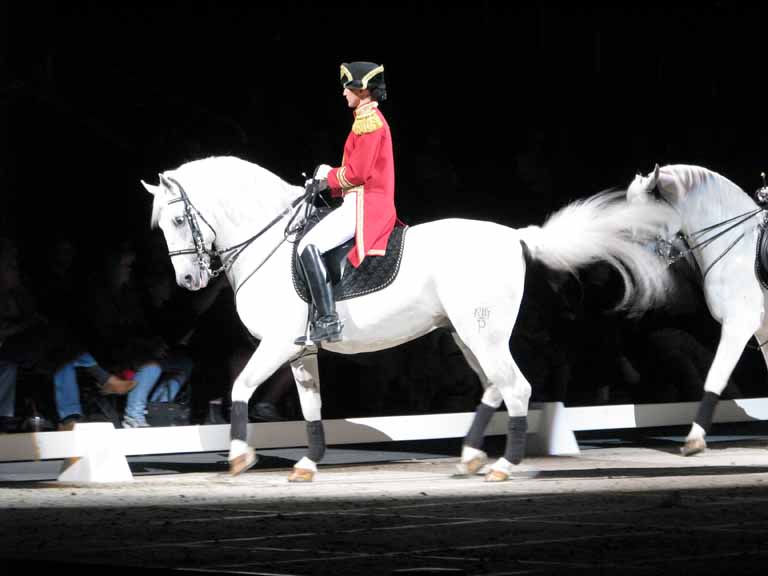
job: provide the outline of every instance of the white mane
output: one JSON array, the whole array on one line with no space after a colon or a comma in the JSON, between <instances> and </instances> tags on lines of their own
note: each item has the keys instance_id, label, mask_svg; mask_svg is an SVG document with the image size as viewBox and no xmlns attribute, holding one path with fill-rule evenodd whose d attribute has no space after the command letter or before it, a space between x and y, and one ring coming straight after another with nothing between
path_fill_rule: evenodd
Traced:
<instances>
[{"instance_id":1,"label":"white mane","mask_svg":"<svg viewBox=\"0 0 768 576\"><path fill-rule=\"evenodd\" d=\"M173 170L163 172L164 176L174 179L182 185L197 209L205 214L212 204L229 207L223 215L235 225L251 219L255 216L242 209L252 206L255 211L257 207L267 214L276 215L286 208L297 195L302 192L301 187L291 185L273 173L258 165L235 157L222 156L207 158L186 163ZM167 199L156 195L153 204L151 220L151 226L156 228L162 208L167 204ZM222 203L218 201L222 195L238 198L235 202Z\"/></svg>"},{"instance_id":2,"label":"white mane","mask_svg":"<svg viewBox=\"0 0 768 576\"><path fill-rule=\"evenodd\" d=\"M685 165L684 164L663 166L660 171L659 189L666 198L680 210L682 216L695 212L705 213L712 218L721 221L756 208L756 203L742 188L720 174L699 166Z\"/></svg>"}]
</instances>

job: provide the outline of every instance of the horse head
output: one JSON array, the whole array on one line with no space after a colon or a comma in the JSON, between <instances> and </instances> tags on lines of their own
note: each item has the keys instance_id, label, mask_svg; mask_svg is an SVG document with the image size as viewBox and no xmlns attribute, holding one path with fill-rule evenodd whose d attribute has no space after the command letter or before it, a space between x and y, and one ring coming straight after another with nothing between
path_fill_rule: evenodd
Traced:
<instances>
[{"instance_id":1,"label":"horse head","mask_svg":"<svg viewBox=\"0 0 768 576\"><path fill-rule=\"evenodd\" d=\"M154 185L141 181L145 189L154 196L151 225L161 228L165 238L178 285L189 290L198 290L207 286L212 276L210 267L211 257L215 252L213 245L216 233L192 203L183 188L173 179L161 173L159 175L160 185Z\"/></svg>"},{"instance_id":2,"label":"horse head","mask_svg":"<svg viewBox=\"0 0 768 576\"><path fill-rule=\"evenodd\" d=\"M627 199L630 203L637 202L649 202L654 200L654 191L658 184L660 176L660 166L656 164L654 170L645 177L639 171L627 190Z\"/></svg>"}]
</instances>

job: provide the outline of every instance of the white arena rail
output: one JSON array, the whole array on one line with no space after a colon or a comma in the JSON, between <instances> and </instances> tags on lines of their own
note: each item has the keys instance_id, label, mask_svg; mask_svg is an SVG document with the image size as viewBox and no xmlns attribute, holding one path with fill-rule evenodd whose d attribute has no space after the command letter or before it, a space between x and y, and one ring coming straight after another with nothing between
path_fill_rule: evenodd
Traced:
<instances>
[{"instance_id":1,"label":"white arena rail","mask_svg":"<svg viewBox=\"0 0 768 576\"><path fill-rule=\"evenodd\" d=\"M64 459L59 481L102 482L127 481L133 479L125 456L229 451L229 425L203 425L133 429L115 429L111 423L84 423L67 432L38 432L0 435L0 462ZM669 426L691 424L699 402L566 407L557 402L532 404L528 423L528 452L554 455L579 454L574 431L591 431ZM324 421L327 445L341 445L464 437L469 428L474 413L442 414L355 418ZM248 424L248 441L257 449L306 447L305 423L301 421L254 423ZM768 397L720 401L713 420L717 423L768 420ZM502 410L494 415L486 435L502 435L506 433L507 413Z\"/></svg>"}]
</instances>

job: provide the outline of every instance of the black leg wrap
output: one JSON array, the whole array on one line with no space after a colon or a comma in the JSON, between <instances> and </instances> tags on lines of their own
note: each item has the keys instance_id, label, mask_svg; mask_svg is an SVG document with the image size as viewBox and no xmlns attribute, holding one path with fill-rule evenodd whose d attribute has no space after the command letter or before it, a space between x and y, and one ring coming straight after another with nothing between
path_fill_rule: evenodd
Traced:
<instances>
[{"instance_id":1,"label":"black leg wrap","mask_svg":"<svg viewBox=\"0 0 768 576\"><path fill-rule=\"evenodd\" d=\"M483 444L485 432L490 421L496 411L496 409L481 402L477 407L475 413L471 426L466 436L463 444L472 448L480 450Z\"/></svg>"},{"instance_id":2,"label":"black leg wrap","mask_svg":"<svg viewBox=\"0 0 768 576\"><path fill-rule=\"evenodd\" d=\"M239 440L247 442L248 407L247 402L240 401L232 402L230 414L230 422L231 428L230 432L231 436L231 440Z\"/></svg>"},{"instance_id":3,"label":"black leg wrap","mask_svg":"<svg viewBox=\"0 0 768 576\"><path fill-rule=\"evenodd\" d=\"M522 416L518 417L510 417L508 425L508 430L506 448L504 458L513 464L519 464L523 459L525 450L527 427L527 416Z\"/></svg>"},{"instance_id":4,"label":"black leg wrap","mask_svg":"<svg viewBox=\"0 0 768 576\"><path fill-rule=\"evenodd\" d=\"M308 442L308 450L307 457L314 462L317 463L324 457L326 446L322 421L315 421L306 423Z\"/></svg>"},{"instance_id":5,"label":"black leg wrap","mask_svg":"<svg viewBox=\"0 0 768 576\"><path fill-rule=\"evenodd\" d=\"M706 433L709 433L711 427L714 411L719 400L719 396L711 392L705 392L700 402L694 422L703 428Z\"/></svg>"}]
</instances>

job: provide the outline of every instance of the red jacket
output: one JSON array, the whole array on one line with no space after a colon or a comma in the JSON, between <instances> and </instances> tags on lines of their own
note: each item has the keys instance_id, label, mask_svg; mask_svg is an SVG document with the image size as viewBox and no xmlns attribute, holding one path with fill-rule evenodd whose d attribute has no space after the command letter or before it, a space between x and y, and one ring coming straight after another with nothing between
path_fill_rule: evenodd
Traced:
<instances>
[{"instance_id":1,"label":"red jacket","mask_svg":"<svg viewBox=\"0 0 768 576\"><path fill-rule=\"evenodd\" d=\"M394 199L394 161L390 128L375 101L357 108L352 129L345 143L342 166L332 169L327 176L332 195L338 197L350 192L357 192L356 244L347 256L354 267L358 267L366 256L379 256L385 254L388 238L397 220Z\"/></svg>"}]
</instances>

